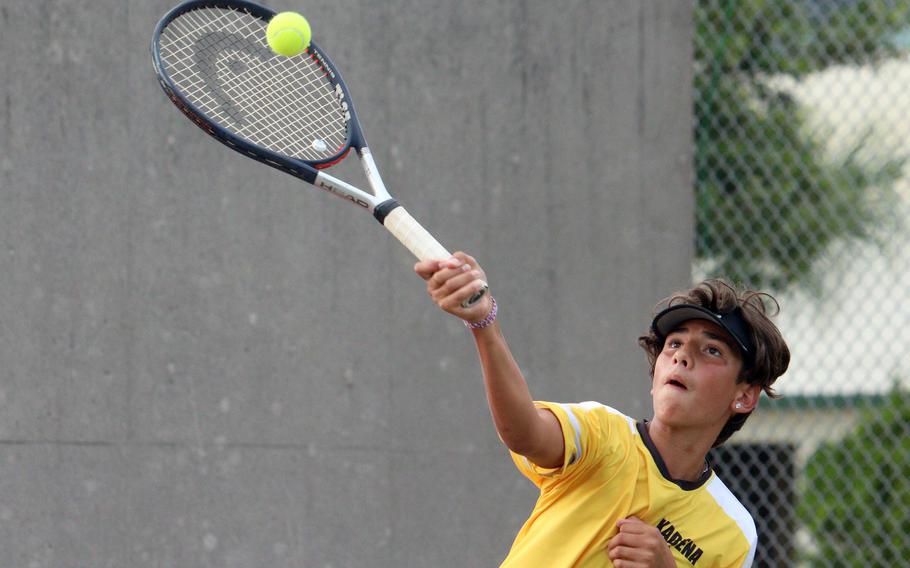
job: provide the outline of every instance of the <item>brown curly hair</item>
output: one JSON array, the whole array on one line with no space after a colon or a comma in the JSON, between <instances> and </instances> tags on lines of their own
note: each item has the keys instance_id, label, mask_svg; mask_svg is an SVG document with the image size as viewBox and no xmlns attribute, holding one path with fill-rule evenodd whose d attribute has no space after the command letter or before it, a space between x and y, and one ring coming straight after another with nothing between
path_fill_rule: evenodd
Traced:
<instances>
[{"instance_id":1,"label":"brown curly hair","mask_svg":"<svg viewBox=\"0 0 910 568\"><path fill-rule=\"evenodd\" d=\"M749 365L744 364L736 383L746 382L750 385L759 385L770 398L779 398L771 385L786 371L790 360L790 351L779 330L769 318L779 313L779 303L767 293L738 289L720 279L708 279L689 290L678 292L658 303L654 310L655 314L664 308L680 304L691 304L706 308L716 313L727 313L739 306L743 318L749 326L752 342L756 349ZM647 335L639 337L638 342L645 352L650 366L649 374L653 378L656 360L664 346L665 338L651 328ZM741 429L751 413L736 413L729 419L714 442L713 447L721 446L732 434ZM767 305L774 306L774 313L768 313Z\"/></svg>"}]
</instances>

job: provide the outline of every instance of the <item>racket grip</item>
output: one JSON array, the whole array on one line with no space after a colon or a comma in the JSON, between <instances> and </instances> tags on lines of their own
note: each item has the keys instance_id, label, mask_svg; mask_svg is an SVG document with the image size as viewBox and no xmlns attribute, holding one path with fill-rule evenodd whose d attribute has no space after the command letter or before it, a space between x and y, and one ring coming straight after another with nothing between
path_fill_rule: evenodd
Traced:
<instances>
[{"instance_id":1,"label":"racket grip","mask_svg":"<svg viewBox=\"0 0 910 568\"><path fill-rule=\"evenodd\" d=\"M420 260L439 259L445 259L453 256L402 207L398 206L387 214L383 222L384 226L407 248Z\"/></svg>"},{"instance_id":2,"label":"racket grip","mask_svg":"<svg viewBox=\"0 0 910 568\"><path fill-rule=\"evenodd\" d=\"M446 259L452 256L437 240L402 207L398 206L389 212L383 221L383 225L409 250L420 260L439 259ZM486 285L466 301L462 303L462 307L469 307L477 303L487 292L488 286Z\"/></svg>"}]
</instances>

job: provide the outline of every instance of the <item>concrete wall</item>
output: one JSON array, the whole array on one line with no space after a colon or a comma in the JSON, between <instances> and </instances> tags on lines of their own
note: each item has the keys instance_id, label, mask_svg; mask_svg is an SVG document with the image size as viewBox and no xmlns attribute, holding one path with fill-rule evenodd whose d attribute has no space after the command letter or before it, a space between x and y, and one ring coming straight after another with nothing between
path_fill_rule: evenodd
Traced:
<instances>
[{"instance_id":1,"label":"concrete wall","mask_svg":"<svg viewBox=\"0 0 910 568\"><path fill-rule=\"evenodd\" d=\"M490 423L472 343L460 323L438 311L426 297L407 252L366 214L213 142L174 110L155 83L147 47L153 26L172 1L5 0L0 7L0 505L0 567L453 567L497 565L533 504L536 492L513 468ZM344 71L387 184L414 215L452 249L466 249L482 261L501 306L501 320L536 397L566 401L597 399L640 417L650 412L644 361L635 341L655 301L688 281L692 231L689 3L362 0L358 4L317 1L269 3L275 8L302 10L314 24L316 38ZM355 166L339 174L363 184Z\"/></svg>"}]
</instances>

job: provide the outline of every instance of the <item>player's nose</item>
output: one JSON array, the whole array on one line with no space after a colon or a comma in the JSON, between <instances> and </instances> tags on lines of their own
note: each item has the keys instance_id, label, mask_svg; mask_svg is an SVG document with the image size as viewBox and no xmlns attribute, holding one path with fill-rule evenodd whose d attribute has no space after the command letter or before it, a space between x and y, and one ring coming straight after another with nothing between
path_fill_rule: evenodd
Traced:
<instances>
[{"instance_id":1,"label":"player's nose","mask_svg":"<svg viewBox=\"0 0 910 568\"><path fill-rule=\"evenodd\" d=\"M673 362L684 367L689 367L691 360L687 353L684 349L680 348L674 354L673 358Z\"/></svg>"}]
</instances>

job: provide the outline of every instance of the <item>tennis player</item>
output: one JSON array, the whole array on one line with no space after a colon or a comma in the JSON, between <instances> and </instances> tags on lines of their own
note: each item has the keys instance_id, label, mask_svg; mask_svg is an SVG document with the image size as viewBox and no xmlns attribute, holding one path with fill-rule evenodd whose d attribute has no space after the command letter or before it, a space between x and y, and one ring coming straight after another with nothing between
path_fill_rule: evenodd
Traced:
<instances>
[{"instance_id":1,"label":"tennis player","mask_svg":"<svg viewBox=\"0 0 910 568\"><path fill-rule=\"evenodd\" d=\"M765 313L764 293L740 292L721 281L709 280L663 301L647 335L638 339L649 359L654 413L652 419L637 421L597 401L568 404L534 401L504 338L497 319L498 307L490 293L471 308L460 305L488 280L474 258L459 252L451 258L416 263L415 272L427 281L429 295L441 309L464 320L473 333L482 367L489 406L497 432L509 449L517 468L541 490L532 514L520 530L502 567L605 567L628 568L693 566L722 568L751 566L758 541L753 518L710 468L705 455L740 428L757 405L762 391L774 396L771 385L787 368L790 355L784 339Z\"/></svg>"}]
</instances>

